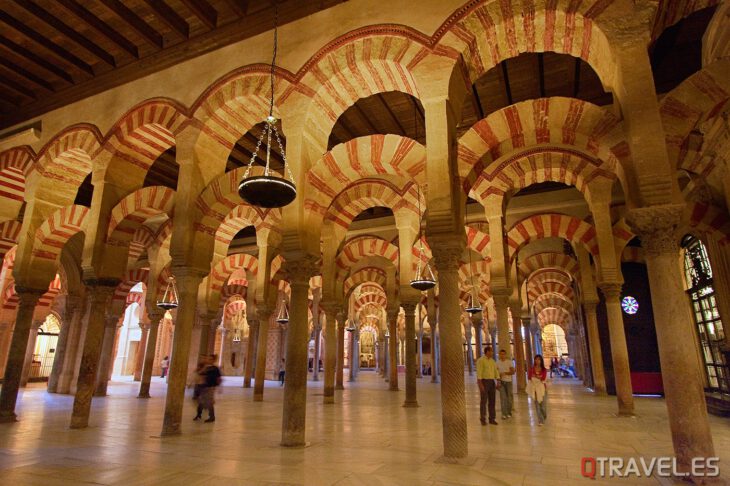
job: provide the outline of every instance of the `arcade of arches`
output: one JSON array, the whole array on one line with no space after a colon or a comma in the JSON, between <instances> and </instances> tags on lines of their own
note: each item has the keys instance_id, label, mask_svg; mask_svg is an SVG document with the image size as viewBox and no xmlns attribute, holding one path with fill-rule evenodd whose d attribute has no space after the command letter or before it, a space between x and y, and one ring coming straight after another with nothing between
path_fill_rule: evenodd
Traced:
<instances>
[{"instance_id":1,"label":"arcade of arches","mask_svg":"<svg viewBox=\"0 0 730 486\"><path fill-rule=\"evenodd\" d=\"M404 390L404 406L418 407L417 382L440 382L444 459L460 460L468 456L465 390L484 345L506 350L516 363L516 391L525 387L527 365L535 354L563 358L564 367L597 395L615 395L617 415L641 415L634 393L663 393L676 456L684 469L694 457L715 455L708 413L730 414L730 355L722 321L730 318L730 121L730 57L728 4L709 0L688 2L500 2L484 0L422 0L417 14L397 1L352 0L279 27L281 63L276 69L275 104L298 193L291 206L266 210L244 204L236 190L268 109L269 31L40 115L40 130L11 126L0 137L0 369L4 374L0 402L0 428L23 420L24 402L18 391L30 381L48 379L48 392L75 395L67 419L74 430L96 421L92 398L106 395L109 380L137 380L140 397L148 397L163 358L170 356L161 436L182 434L185 387L192 382L198 355L216 353L224 376L241 376L254 401L266 401L265 380L276 380L283 359L286 365L281 446L305 445L307 380L323 381L323 407L338 407L338 390L365 373L379 374L387 390ZM409 286L419 261L432 267L438 286L422 294ZM166 313L155 307L172 276L179 291L179 308ZM484 310L470 315L464 309L476 301ZM682 69L665 64L676 54ZM286 311L288 324L276 321Z\"/></svg>"}]
</instances>

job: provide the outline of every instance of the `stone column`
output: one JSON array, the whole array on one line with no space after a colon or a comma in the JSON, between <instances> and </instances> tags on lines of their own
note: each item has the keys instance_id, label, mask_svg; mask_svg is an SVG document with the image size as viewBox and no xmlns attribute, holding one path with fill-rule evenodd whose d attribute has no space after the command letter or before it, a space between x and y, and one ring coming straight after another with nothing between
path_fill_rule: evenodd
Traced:
<instances>
[{"instance_id":1,"label":"stone column","mask_svg":"<svg viewBox=\"0 0 730 486\"><path fill-rule=\"evenodd\" d=\"M187 376L193 327L195 319L198 289L204 275L202 271L187 267L173 266L172 272L176 279L179 297L179 304L176 317L171 360L168 375L168 382L163 423L161 435L167 436L180 434L183 411L184 394Z\"/></svg>"},{"instance_id":2,"label":"stone column","mask_svg":"<svg viewBox=\"0 0 730 486\"><path fill-rule=\"evenodd\" d=\"M306 394L308 367L308 301L309 281L316 269L314 258L303 258L298 260L290 259L284 263L290 279L291 295L286 354L286 378L284 387L283 406L282 433L281 445L287 447L305 446Z\"/></svg>"},{"instance_id":3,"label":"stone column","mask_svg":"<svg viewBox=\"0 0 730 486\"><path fill-rule=\"evenodd\" d=\"M211 319L209 319L207 314L197 315L200 329L200 335L198 351L198 356L213 354L209 350L211 345L210 340L210 333Z\"/></svg>"},{"instance_id":4,"label":"stone column","mask_svg":"<svg viewBox=\"0 0 730 486\"><path fill-rule=\"evenodd\" d=\"M150 388L152 373L154 365L158 336L160 322L164 316L163 311L147 307L147 314L150 320L148 334L145 349L143 367L138 398L150 398L149 392Z\"/></svg>"},{"instance_id":5,"label":"stone column","mask_svg":"<svg viewBox=\"0 0 730 486\"><path fill-rule=\"evenodd\" d=\"M40 327L43 323L42 321L34 321L31 326L24 360L20 386L25 387L29 379L32 365L32 360L36 344L38 332Z\"/></svg>"},{"instance_id":6,"label":"stone column","mask_svg":"<svg viewBox=\"0 0 730 486\"><path fill-rule=\"evenodd\" d=\"M51 373L49 377L47 389L49 393L57 393L58 389L58 384L70 344L69 335L71 334L72 322L72 316L80 304L81 298L75 295L66 295L65 300L63 321L57 343L55 355Z\"/></svg>"},{"instance_id":7,"label":"stone column","mask_svg":"<svg viewBox=\"0 0 730 486\"><path fill-rule=\"evenodd\" d=\"M388 336L385 337L383 341L384 344L383 349L383 377L386 384L389 380L390 357L389 344L389 329L388 331Z\"/></svg>"},{"instance_id":8,"label":"stone column","mask_svg":"<svg viewBox=\"0 0 730 486\"><path fill-rule=\"evenodd\" d=\"M337 352L336 339L336 316L337 310L333 305L329 303L323 307L325 311L325 348L324 371L324 398L323 400L325 404L331 404L335 402L334 394L335 386L335 373Z\"/></svg>"},{"instance_id":9,"label":"stone column","mask_svg":"<svg viewBox=\"0 0 730 486\"><path fill-rule=\"evenodd\" d=\"M507 289L492 289L493 297L496 313L497 340L498 344L495 354L497 357L499 351L504 349L507 354L508 359L512 359L513 355L510 344L509 327L509 316L508 312L509 300L509 296L512 292Z\"/></svg>"},{"instance_id":10,"label":"stone column","mask_svg":"<svg viewBox=\"0 0 730 486\"><path fill-rule=\"evenodd\" d=\"M540 325L534 322L532 330L534 338L535 354L543 355L542 340L542 331Z\"/></svg>"},{"instance_id":11,"label":"stone column","mask_svg":"<svg viewBox=\"0 0 730 486\"><path fill-rule=\"evenodd\" d=\"M473 376L474 362L473 354L473 350L471 342L472 338L471 325L470 321L464 326L465 330L465 348L466 354L467 368L469 376Z\"/></svg>"},{"instance_id":12,"label":"stone column","mask_svg":"<svg viewBox=\"0 0 730 486\"><path fill-rule=\"evenodd\" d=\"M15 325L6 364L3 383L0 393L0 423L16 421L15 407L21 378L22 369L26 355L27 348L34 309L40 297L44 294L45 290L25 288L16 285L16 291L19 301Z\"/></svg>"},{"instance_id":13,"label":"stone column","mask_svg":"<svg viewBox=\"0 0 730 486\"><path fill-rule=\"evenodd\" d=\"M475 335L476 339L476 355L477 359L483 355L482 327L483 329L482 312L472 315L471 320Z\"/></svg>"},{"instance_id":14,"label":"stone column","mask_svg":"<svg viewBox=\"0 0 730 486\"><path fill-rule=\"evenodd\" d=\"M423 328L423 319L420 317L420 311L418 316L419 320L419 329L417 335L417 344L416 342L418 359L417 366L417 378L422 378L423 362L422 342L423 338L424 329Z\"/></svg>"},{"instance_id":15,"label":"stone column","mask_svg":"<svg viewBox=\"0 0 730 486\"><path fill-rule=\"evenodd\" d=\"M355 334L357 330L353 328L352 330L347 330L349 333L349 375L348 382L354 382L355 378L356 354L356 338Z\"/></svg>"},{"instance_id":16,"label":"stone column","mask_svg":"<svg viewBox=\"0 0 730 486\"><path fill-rule=\"evenodd\" d=\"M431 325L431 352L432 368L431 383L438 383L439 381L438 377L439 371L438 361L437 356L438 351L437 340L437 324L435 323Z\"/></svg>"},{"instance_id":17,"label":"stone column","mask_svg":"<svg viewBox=\"0 0 730 486\"><path fill-rule=\"evenodd\" d=\"M109 315L105 317L105 324L98 368L96 375L94 397L103 397L107 395L107 389L113 352L113 347L119 319L117 316Z\"/></svg>"},{"instance_id":18,"label":"stone column","mask_svg":"<svg viewBox=\"0 0 730 486\"><path fill-rule=\"evenodd\" d=\"M445 238L437 240L433 237L430 242L438 274L440 291L439 300L439 324L441 328L441 368L442 378L441 391L444 457L450 460L467 457L468 451L467 428L465 403L464 364L461 334L458 271L460 257L464 248L450 245Z\"/></svg>"},{"instance_id":19,"label":"stone column","mask_svg":"<svg viewBox=\"0 0 730 486\"><path fill-rule=\"evenodd\" d=\"M140 382L141 380L144 362L144 352L149 335L149 324L147 324L140 322L141 334L140 342L138 348L135 359L134 381ZM111 372L111 368L109 371Z\"/></svg>"},{"instance_id":20,"label":"stone column","mask_svg":"<svg viewBox=\"0 0 730 486\"><path fill-rule=\"evenodd\" d=\"M525 335L525 345L526 351L525 361L528 367L531 367L534 360L533 348L532 343L532 334L530 330L530 317L523 317L521 320Z\"/></svg>"},{"instance_id":21,"label":"stone column","mask_svg":"<svg viewBox=\"0 0 730 486\"><path fill-rule=\"evenodd\" d=\"M119 282L115 280L94 280L87 283L90 308L86 332L81 359L70 425L71 429L87 428L89 416L99 362L102 349L102 342L105 332L105 315L115 289Z\"/></svg>"},{"instance_id":22,"label":"stone column","mask_svg":"<svg viewBox=\"0 0 730 486\"><path fill-rule=\"evenodd\" d=\"M313 366L313 370L312 381L319 381L319 365L321 350L320 351L321 332L322 328L318 317L316 319L316 325L314 329L314 349Z\"/></svg>"},{"instance_id":23,"label":"stone column","mask_svg":"<svg viewBox=\"0 0 730 486\"><path fill-rule=\"evenodd\" d=\"M514 347L515 370L517 391L520 392L524 390L526 386L526 375L523 343L521 331L521 321L516 312L512 315L512 323ZM513 309L519 310L519 306L513 306Z\"/></svg>"},{"instance_id":24,"label":"stone column","mask_svg":"<svg viewBox=\"0 0 730 486\"><path fill-rule=\"evenodd\" d=\"M335 389L338 390L344 390L344 343L346 319L347 319L346 314L344 310L340 310L337 315L338 322L337 331L337 362L335 380L336 378Z\"/></svg>"},{"instance_id":25,"label":"stone column","mask_svg":"<svg viewBox=\"0 0 730 486\"><path fill-rule=\"evenodd\" d=\"M593 376L593 383L595 392L602 395L606 394L606 385L601 346L600 338L598 328L596 312L597 302L584 302L583 307L585 312L587 332L588 336L591 365Z\"/></svg>"},{"instance_id":26,"label":"stone column","mask_svg":"<svg viewBox=\"0 0 730 486\"><path fill-rule=\"evenodd\" d=\"M402 303L405 314L405 349L406 383L406 395L403 407L418 407L417 394L417 368L416 351L415 314L416 303Z\"/></svg>"},{"instance_id":27,"label":"stone column","mask_svg":"<svg viewBox=\"0 0 730 486\"><path fill-rule=\"evenodd\" d=\"M677 457L680 471L689 471L693 457L715 457L712 435L707 416L707 411L702 381L702 364L695 353L688 352L687 346L695 342L695 332L682 286L682 277L678 261L678 248L675 237L676 226L681 222L682 206L667 205L633 210L629 213L629 223L640 238L645 251L652 301L657 304L653 308L665 396L675 453Z\"/></svg>"},{"instance_id":28,"label":"stone column","mask_svg":"<svg viewBox=\"0 0 730 486\"><path fill-rule=\"evenodd\" d=\"M268 340L268 334L271 317L273 309L263 305L257 305L257 315L259 323L257 337L257 342L256 363L254 381L254 392L253 401L258 402L263 400L265 380Z\"/></svg>"},{"instance_id":29,"label":"stone column","mask_svg":"<svg viewBox=\"0 0 730 486\"><path fill-rule=\"evenodd\" d=\"M612 359L618 404L618 412L619 416L633 415L634 409L629 360L620 302L621 284L615 283L600 283L599 287L604 295L606 307L611 349Z\"/></svg>"},{"instance_id":30,"label":"stone column","mask_svg":"<svg viewBox=\"0 0 730 486\"><path fill-rule=\"evenodd\" d=\"M388 358L388 372L389 391L398 391L398 367L397 356L398 338L397 340L398 332L397 322L399 311L399 307L392 307L387 310L387 315L389 330L389 339L388 348L389 353Z\"/></svg>"},{"instance_id":31,"label":"stone column","mask_svg":"<svg viewBox=\"0 0 730 486\"><path fill-rule=\"evenodd\" d=\"M77 371L77 360L80 349L79 348L84 325L82 321L83 317L88 309L88 294L84 292L83 297L79 299L79 304L73 309L67 309L63 319L70 325L69 335L64 358L57 388L57 392L64 394L70 393L71 387L73 383L73 378Z\"/></svg>"},{"instance_id":32,"label":"stone column","mask_svg":"<svg viewBox=\"0 0 730 486\"><path fill-rule=\"evenodd\" d=\"M243 388L251 388L251 381L254 368L255 358L255 348L257 344L260 325L260 321L252 319L253 320L248 320L249 328L249 337L247 345L246 357L246 361L244 373Z\"/></svg>"},{"instance_id":33,"label":"stone column","mask_svg":"<svg viewBox=\"0 0 730 486\"><path fill-rule=\"evenodd\" d=\"M13 328L13 324L9 323L0 323L0 357L4 358L8 353L9 346L12 339ZM2 358L0 358L0 374L4 373L5 367L5 363Z\"/></svg>"}]
</instances>

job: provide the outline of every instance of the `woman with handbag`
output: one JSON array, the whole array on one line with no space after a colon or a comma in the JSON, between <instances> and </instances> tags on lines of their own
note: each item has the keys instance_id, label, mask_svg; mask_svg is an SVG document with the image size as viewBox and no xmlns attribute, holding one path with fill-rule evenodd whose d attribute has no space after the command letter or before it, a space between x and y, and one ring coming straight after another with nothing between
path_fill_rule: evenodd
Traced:
<instances>
[{"instance_id":1,"label":"woman with handbag","mask_svg":"<svg viewBox=\"0 0 730 486\"><path fill-rule=\"evenodd\" d=\"M537 354L534 359L533 365L528 371L528 381L526 389L527 394L534 400L538 419L538 425L543 426L547 416L547 386L546 388L547 372L542 355Z\"/></svg>"}]
</instances>

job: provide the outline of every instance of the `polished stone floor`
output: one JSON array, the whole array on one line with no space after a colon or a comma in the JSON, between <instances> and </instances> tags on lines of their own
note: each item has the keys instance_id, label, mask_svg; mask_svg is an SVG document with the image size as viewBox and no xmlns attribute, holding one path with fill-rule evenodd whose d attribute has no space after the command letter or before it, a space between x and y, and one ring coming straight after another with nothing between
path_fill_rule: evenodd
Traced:
<instances>
[{"instance_id":1,"label":"polished stone floor","mask_svg":"<svg viewBox=\"0 0 730 486\"><path fill-rule=\"evenodd\" d=\"M556 379L550 389L549 415L546 427L537 427L535 413L524 396L517 396L514 418L495 426L481 427L478 418L478 392L473 377L466 376L470 458L460 465L438 463L441 451L440 388L425 377L418 382L420 409L401 408L404 392L388 392L385 383L372 372L362 371L356 383L346 383L347 390L337 392L337 405L322 405L322 382L309 382L307 419L308 448L284 449L279 446L283 389L274 382L267 382L264 403L252 403L252 389L241 389L241 379L227 378L217 397L217 421L213 424L193 422L194 401L187 401L183 436L159 439L166 385L156 378L151 391L155 398L144 400L135 399L138 383L112 382L108 398L94 399L90 428L81 431L67 429L73 397L47 394L42 384L30 384L19 400L19 423L0 425L0 485L110 484L117 485L408 485L463 484L548 485L593 484L579 473L582 456L645 457L671 455L672 450L664 401L659 398L636 398L636 418L616 418L614 397L595 397L572 379ZM730 420L710 417L723 477L730 477ZM620 484L670 484L666 479L613 479Z\"/></svg>"}]
</instances>

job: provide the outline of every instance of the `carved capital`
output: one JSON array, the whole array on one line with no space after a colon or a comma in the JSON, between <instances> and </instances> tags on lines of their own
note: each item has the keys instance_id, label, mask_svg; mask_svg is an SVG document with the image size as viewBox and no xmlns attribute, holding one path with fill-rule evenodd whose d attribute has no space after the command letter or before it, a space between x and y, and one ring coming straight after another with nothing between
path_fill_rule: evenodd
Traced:
<instances>
[{"instance_id":1,"label":"carved capital","mask_svg":"<svg viewBox=\"0 0 730 486\"><path fill-rule=\"evenodd\" d=\"M113 295L119 282L120 281L115 281L118 283L112 284L109 282L103 284L99 283L88 287L90 291L89 296L90 303L94 307L99 306L106 307ZM98 279L97 282L101 282Z\"/></svg>"},{"instance_id":2,"label":"carved capital","mask_svg":"<svg viewBox=\"0 0 730 486\"><path fill-rule=\"evenodd\" d=\"M40 298L47 290L43 290L26 287L15 285L15 289L19 302L19 306L22 307L34 308Z\"/></svg>"},{"instance_id":3,"label":"carved capital","mask_svg":"<svg viewBox=\"0 0 730 486\"><path fill-rule=\"evenodd\" d=\"M304 285L308 286L310 278L318 272L319 268L317 264L317 259L313 256L305 256L295 260L286 260L283 265L284 270L289 274L290 285Z\"/></svg>"},{"instance_id":4,"label":"carved capital","mask_svg":"<svg viewBox=\"0 0 730 486\"><path fill-rule=\"evenodd\" d=\"M676 254L678 247L677 228L681 220L684 206L679 204L662 205L633 209L628 212L626 220L629 225L641 240L642 245L648 256L657 256L664 253Z\"/></svg>"},{"instance_id":5,"label":"carved capital","mask_svg":"<svg viewBox=\"0 0 730 486\"><path fill-rule=\"evenodd\" d=\"M607 301L614 301L619 299L621 293L622 287L622 283L612 282L603 282L598 285L606 300Z\"/></svg>"},{"instance_id":6,"label":"carved capital","mask_svg":"<svg viewBox=\"0 0 730 486\"><path fill-rule=\"evenodd\" d=\"M119 317L114 315L107 315L105 318L105 327L110 328L116 328L119 322Z\"/></svg>"},{"instance_id":7,"label":"carved capital","mask_svg":"<svg viewBox=\"0 0 730 486\"><path fill-rule=\"evenodd\" d=\"M492 289L492 295L495 306L505 307L509 307L509 301L511 293L512 293L510 289L502 288Z\"/></svg>"},{"instance_id":8,"label":"carved capital","mask_svg":"<svg viewBox=\"0 0 730 486\"><path fill-rule=\"evenodd\" d=\"M390 307L386 308L386 312L387 320L388 324L397 320L400 308L399 306L395 307Z\"/></svg>"},{"instance_id":9,"label":"carved capital","mask_svg":"<svg viewBox=\"0 0 730 486\"><path fill-rule=\"evenodd\" d=\"M401 306L405 313L406 317L413 316L415 316L415 312L416 306L418 304L407 302L405 302L401 304Z\"/></svg>"},{"instance_id":10,"label":"carved capital","mask_svg":"<svg viewBox=\"0 0 730 486\"><path fill-rule=\"evenodd\" d=\"M436 268L439 272L448 271L458 271L459 261L463 253L464 247L462 239L452 236L441 235L435 236L428 237L428 242L431 247L432 254L434 258Z\"/></svg>"}]
</instances>

